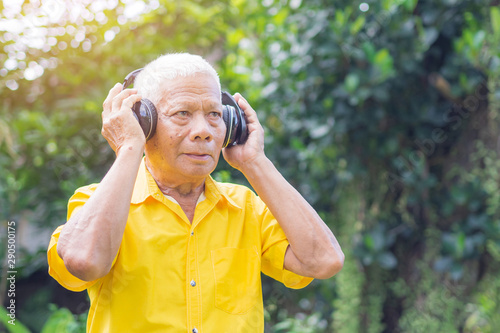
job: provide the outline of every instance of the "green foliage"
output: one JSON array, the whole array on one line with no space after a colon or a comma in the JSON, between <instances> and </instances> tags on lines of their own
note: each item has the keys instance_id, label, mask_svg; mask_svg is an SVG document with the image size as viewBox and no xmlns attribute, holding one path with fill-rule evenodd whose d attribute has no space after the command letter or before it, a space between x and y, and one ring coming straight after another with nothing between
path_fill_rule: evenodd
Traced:
<instances>
[{"instance_id":1,"label":"green foliage","mask_svg":"<svg viewBox=\"0 0 500 333\"><path fill-rule=\"evenodd\" d=\"M397 259L390 250L391 246L394 244L395 238L391 233L386 230L384 222L379 222L372 231L371 230L363 235L360 244L355 249L355 253L361 260L363 264L367 266L375 263L384 268L391 269L397 266Z\"/></svg>"},{"instance_id":2,"label":"green foliage","mask_svg":"<svg viewBox=\"0 0 500 333\"><path fill-rule=\"evenodd\" d=\"M465 313L463 310L463 301L465 297L465 285L447 283L446 279L433 271L428 263L433 256L439 251L438 243L439 231L428 234L429 241L434 241L435 246L431 246L426 253L427 257L417 261L416 265L419 269L419 283L414 287L409 286L405 281L397 280L390 286L395 295L403 299L403 314L399 321L399 325L402 331L421 332L459 332L461 326L465 319Z\"/></svg>"},{"instance_id":3,"label":"green foliage","mask_svg":"<svg viewBox=\"0 0 500 333\"><path fill-rule=\"evenodd\" d=\"M361 325L359 315L362 311L361 303L363 298L363 286L366 282L361 264L357 261L352 251L344 251L345 255L345 262L342 272L336 278L338 286L338 297L332 301L334 310L332 314L333 320L333 332L342 333L359 332ZM356 237L361 221L358 220L358 215L361 211L359 194L351 189L344 192L342 197L339 201L338 209L333 214L335 221L341 222L340 227L334 231L339 235L339 244L349 244Z\"/></svg>"},{"instance_id":4,"label":"green foliage","mask_svg":"<svg viewBox=\"0 0 500 333\"><path fill-rule=\"evenodd\" d=\"M475 297L474 303L467 304L467 312L469 315L464 324L464 332L481 332L490 333L497 332L500 328L500 319L497 314L500 313L500 302L497 301L500 299L500 281L496 276L490 275L483 281L479 287L480 292Z\"/></svg>"},{"instance_id":5,"label":"green foliage","mask_svg":"<svg viewBox=\"0 0 500 333\"><path fill-rule=\"evenodd\" d=\"M2 306L1 308L0 306L0 329L4 328L5 329L10 333L30 333L29 329L28 329L21 323L17 319L17 318L12 322L16 324L12 324L8 322L12 320L8 315L9 314L6 309Z\"/></svg>"},{"instance_id":6,"label":"green foliage","mask_svg":"<svg viewBox=\"0 0 500 333\"><path fill-rule=\"evenodd\" d=\"M294 318L285 318L280 322L273 326L273 332L278 333L278 332L299 333L317 333L326 332L327 322L326 320L321 318L321 313L315 313L308 316L303 315L299 315Z\"/></svg>"},{"instance_id":7,"label":"green foliage","mask_svg":"<svg viewBox=\"0 0 500 333\"><path fill-rule=\"evenodd\" d=\"M333 325L340 330L347 316L340 316L345 299L356 300L355 306L345 305L354 311L352 331L410 330L417 322L427 329L459 330L465 318L460 305L472 299L479 274L478 264L498 268L498 261L488 261L487 244L497 244L498 206L489 208L487 203L495 201L497 179L490 176L496 168L486 169L484 160L472 157L478 153L476 143L482 143L491 160L498 160L495 135L498 124L496 112L488 107L491 96L499 92L498 88L491 89L489 74L494 78L495 58L478 57L487 46L492 54L498 50L498 38L490 37L489 18L497 15L487 1L448 2L400 1L369 2L369 9L365 14L350 2L340 1L331 8L317 1L302 5L302 10L291 10L289 17L279 24L269 23L258 39L247 43L267 52L254 54L252 69L268 79L259 94L266 100L259 107L265 111L264 122L273 133L268 146L280 167L316 207L327 212L338 209L347 188L357 187L362 195L360 226L351 238L342 242L359 260L367 287L350 280L357 271L347 264L344 272L351 295L340 294ZM448 298L452 306L445 310L440 285L442 279L457 283L467 291ZM395 291L387 286L400 278L414 297L394 296ZM340 217L331 224L332 228L348 221ZM414 304L424 298L426 304L417 311ZM278 11L281 4L274 3L272 7ZM435 251L432 257L427 255L432 247ZM428 239L428 233L435 233L433 240ZM241 58L246 56L245 50L241 50Z\"/></svg>"},{"instance_id":8,"label":"green foliage","mask_svg":"<svg viewBox=\"0 0 500 333\"><path fill-rule=\"evenodd\" d=\"M188 51L203 55L218 67L224 89L242 92L256 110L266 130L266 152L284 174L315 207L339 239L346 255L345 269L330 283L320 283L293 295L290 304L313 298L318 309L281 309L272 297L265 300L268 327L274 331L319 332L332 330L336 332L437 331L498 332L499 291L497 276L500 264L500 160L496 149L500 106L500 9L489 0L451 1L382 0L361 2L312 0L308 1L213 1L194 0L180 2L144 2L146 9L132 16L123 2L104 9L81 4L91 14L72 18L66 10L57 22L42 20L48 14L34 2L22 3L22 11L12 17L35 15L31 21L47 27L44 47L22 46L31 29L0 35L4 47L0 54L4 67L0 72L2 106L0 117L0 220L25 219L50 229L64 222L66 201L76 187L100 180L115 157L100 134L100 108L109 88L129 72L166 51ZM218 180L244 182L242 175L222 162L214 175ZM65 309L53 313L50 322L73 323ZM44 253L29 256L34 262ZM42 66L44 75L33 77Z\"/></svg>"},{"instance_id":9,"label":"green foliage","mask_svg":"<svg viewBox=\"0 0 500 333\"><path fill-rule=\"evenodd\" d=\"M67 308L58 308L53 304L49 304L49 310L51 313L49 317L43 326L40 332L43 333L82 333L86 332L86 320L87 316L85 315L74 316ZM28 333L31 331L16 318L15 325L7 323L10 319L7 315L7 311L2 307L0 307L0 323L6 328L9 333Z\"/></svg>"},{"instance_id":10,"label":"green foliage","mask_svg":"<svg viewBox=\"0 0 500 333\"><path fill-rule=\"evenodd\" d=\"M41 333L84 333L86 330L86 315L74 316L68 309L62 308L59 309L55 306L51 304L50 309L52 313L42 328Z\"/></svg>"}]
</instances>

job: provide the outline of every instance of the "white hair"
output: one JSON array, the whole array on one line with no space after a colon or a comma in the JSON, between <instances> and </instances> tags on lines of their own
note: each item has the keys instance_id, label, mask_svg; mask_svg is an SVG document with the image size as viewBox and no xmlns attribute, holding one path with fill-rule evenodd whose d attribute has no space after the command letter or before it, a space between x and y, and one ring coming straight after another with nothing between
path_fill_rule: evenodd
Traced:
<instances>
[{"instance_id":1,"label":"white hair","mask_svg":"<svg viewBox=\"0 0 500 333\"><path fill-rule=\"evenodd\" d=\"M214 68L204 59L200 56L187 53L174 53L163 55L146 65L136 78L134 85L143 98L149 98L153 103L158 102L161 98L161 83L166 80L172 80L178 77L186 77L201 73L209 74L215 79L220 89L220 80L218 75Z\"/></svg>"}]
</instances>

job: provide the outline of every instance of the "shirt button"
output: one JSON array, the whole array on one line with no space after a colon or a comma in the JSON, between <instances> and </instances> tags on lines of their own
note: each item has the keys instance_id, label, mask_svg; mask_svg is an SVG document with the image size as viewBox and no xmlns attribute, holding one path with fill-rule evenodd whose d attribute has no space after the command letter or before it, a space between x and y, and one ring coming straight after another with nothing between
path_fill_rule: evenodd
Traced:
<instances>
[{"instance_id":1,"label":"shirt button","mask_svg":"<svg viewBox=\"0 0 500 333\"><path fill-rule=\"evenodd\" d=\"M191 236L195 235L194 234L194 231L191 231Z\"/></svg>"},{"instance_id":2,"label":"shirt button","mask_svg":"<svg viewBox=\"0 0 500 333\"><path fill-rule=\"evenodd\" d=\"M195 328L193 328L192 331L194 333L198 333L198 330Z\"/></svg>"},{"instance_id":3,"label":"shirt button","mask_svg":"<svg viewBox=\"0 0 500 333\"><path fill-rule=\"evenodd\" d=\"M196 283L193 279L190 283L190 284L192 287L196 286Z\"/></svg>"}]
</instances>

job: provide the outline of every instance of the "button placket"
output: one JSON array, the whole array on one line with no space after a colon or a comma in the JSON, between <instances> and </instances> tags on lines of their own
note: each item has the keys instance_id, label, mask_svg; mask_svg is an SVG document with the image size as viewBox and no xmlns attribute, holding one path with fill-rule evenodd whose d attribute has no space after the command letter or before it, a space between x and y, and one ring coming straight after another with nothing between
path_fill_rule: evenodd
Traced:
<instances>
[{"instance_id":1,"label":"button placket","mask_svg":"<svg viewBox=\"0 0 500 333\"><path fill-rule=\"evenodd\" d=\"M190 230L190 235L188 240L187 259L188 263L187 268L187 277L192 279L189 283L190 287L187 291L188 302L189 310L189 316L188 321L191 327L194 327L191 332L198 332L198 329L195 327L199 327L201 318L201 299L200 290L198 285L196 281L199 277L198 276L198 265L197 250L196 237L194 237L194 230Z\"/></svg>"}]
</instances>

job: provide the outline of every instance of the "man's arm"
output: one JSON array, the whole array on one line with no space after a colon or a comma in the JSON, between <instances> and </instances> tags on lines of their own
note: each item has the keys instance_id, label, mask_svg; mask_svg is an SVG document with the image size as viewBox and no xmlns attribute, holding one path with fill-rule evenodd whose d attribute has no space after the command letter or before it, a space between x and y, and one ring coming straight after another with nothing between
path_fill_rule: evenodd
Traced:
<instances>
[{"instance_id":1,"label":"man's arm","mask_svg":"<svg viewBox=\"0 0 500 333\"><path fill-rule=\"evenodd\" d=\"M264 154L264 137L262 128L255 112L241 95L236 94L235 98L245 113L248 121L249 135L248 141L243 145L224 149L224 157L232 166L238 169L243 173L257 193L266 204L280 225L288 239L290 245L285 255L285 268L297 274L322 279L330 278L341 270L344 260L344 255L335 237L331 231L315 211L296 189L291 186Z\"/></svg>"},{"instance_id":2,"label":"man's arm","mask_svg":"<svg viewBox=\"0 0 500 333\"><path fill-rule=\"evenodd\" d=\"M69 220L62 229L57 246L58 255L62 258L66 267L70 273L84 281L92 281L107 274L119 249L127 220L131 199L136 177L143 154L145 139L139 124L132 115L131 108L136 101L141 100L136 90L128 89L121 92L121 85L117 84L111 90L103 106L103 126L102 133L116 153L116 160L91 197L80 209L73 213Z\"/></svg>"}]
</instances>

